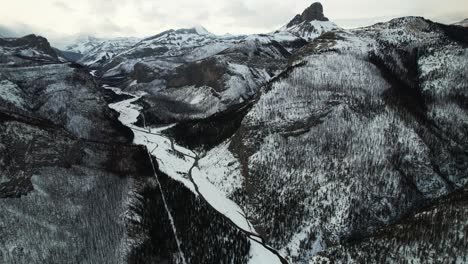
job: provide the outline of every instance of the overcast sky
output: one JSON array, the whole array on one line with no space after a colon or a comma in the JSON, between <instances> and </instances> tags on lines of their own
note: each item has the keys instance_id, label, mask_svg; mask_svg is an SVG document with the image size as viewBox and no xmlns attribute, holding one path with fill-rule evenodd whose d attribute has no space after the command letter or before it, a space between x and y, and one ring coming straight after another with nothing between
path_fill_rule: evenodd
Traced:
<instances>
[{"instance_id":1,"label":"overcast sky","mask_svg":"<svg viewBox=\"0 0 468 264\"><path fill-rule=\"evenodd\" d=\"M0 34L11 33L21 34L32 33L40 34L52 39L76 34L91 35L102 37L133 36L142 37L152 35L167 29L202 25L215 34L234 33L251 33L270 32L287 23L295 14L300 13L314 1L300 0L0 0ZM325 15L340 26L347 28L368 25L395 17L411 15L423 16L436 21L447 23L457 22L468 16L468 0L321 0L325 10Z\"/></svg>"}]
</instances>

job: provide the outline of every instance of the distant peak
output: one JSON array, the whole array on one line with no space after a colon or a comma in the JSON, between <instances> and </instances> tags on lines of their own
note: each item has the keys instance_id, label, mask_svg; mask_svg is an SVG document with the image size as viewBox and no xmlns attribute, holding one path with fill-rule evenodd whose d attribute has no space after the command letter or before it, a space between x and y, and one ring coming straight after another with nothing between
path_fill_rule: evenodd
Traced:
<instances>
[{"instance_id":1,"label":"distant peak","mask_svg":"<svg viewBox=\"0 0 468 264\"><path fill-rule=\"evenodd\" d=\"M454 24L455 25L466 27L468 27L468 18L466 19L465 19L459 22Z\"/></svg>"},{"instance_id":2,"label":"distant peak","mask_svg":"<svg viewBox=\"0 0 468 264\"><path fill-rule=\"evenodd\" d=\"M289 27L302 23L306 21L308 22L315 21L329 21L329 19L328 18L324 16L323 6L320 2L316 2L312 4L312 5L305 9L301 15L297 15L291 20L287 26L288 27Z\"/></svg>"},{"instance_id":3,"label":"distant peak","mask_svg":"<svg viewBox=\"0 0 468 264\"><path fill-rule=\"evenodd\" d=\"M207 30L207 29L202 26L198 25L199 26L196 26L193 28L196 32L197 34L202 35L213 35L212 33Z\"/></svg>"},{"instance_id":4,"label":"distant peak","mask_svg":"<svg viewBox=\"0 0 468 264\"><path fill-rule=\"evenodd\" d=\"M196 27L187 28L183 28L175 30L172 30L164 32L162 33L171 33L173 32L179 34L195 34L203 36L215 36L214 34L208 31L208 30L201 26L194 26ZM162 34L158 34L158 36L160 35Z\"/></svg>"}]
</instances>

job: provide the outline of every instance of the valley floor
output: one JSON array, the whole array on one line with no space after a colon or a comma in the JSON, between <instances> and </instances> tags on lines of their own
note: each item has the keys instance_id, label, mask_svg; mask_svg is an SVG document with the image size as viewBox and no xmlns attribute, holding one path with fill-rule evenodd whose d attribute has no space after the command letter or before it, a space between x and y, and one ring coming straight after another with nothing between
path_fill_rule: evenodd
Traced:
<instances>
[{"instance_id":1,"label":"valley floor","mask_svg":"<svg viewBox=\"0 0 468 264\"><path fill-rule=\"evenodd\" d=\"M277 251L265 244L246 217L242 209L207 180L207 175L199 168L198 163L200 159L200 155L191 150L178 145L171 138L161 133L172 126L167 126L154 128L148 127L140 127L135 125L142 109L134 103L144 95L143 93L136 94L132 94L124 92L117 88L104 85L103 88L110 90L119 95L128 95L132 98L108 105L120 114L119 121L131 129L135 135L134 140L134 144L145 146L149 153L157 160L159 169L173 179L182 183L196 195L207 202L213 208L227 218L231 224L248 236L250 241L250 259L249 263L256 264L264 264L285 263L284 259ZM166 202L165 204L166 210L169 217L171 219L172 229L178 245L181 258L185 264L182 250L180 248L181 241L177 238L177 228L174 223L173 218ZM155 170L155 177L158 178Z\"/></svg>"}]
</instances>

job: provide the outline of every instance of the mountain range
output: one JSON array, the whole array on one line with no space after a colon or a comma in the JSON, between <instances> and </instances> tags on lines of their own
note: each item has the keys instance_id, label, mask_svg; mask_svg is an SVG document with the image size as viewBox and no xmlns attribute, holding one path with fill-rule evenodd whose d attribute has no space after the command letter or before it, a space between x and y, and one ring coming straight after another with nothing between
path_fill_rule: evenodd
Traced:
<instances>
[{"instance_id":1,"label":"mountain range","mask_svg":"<svg viewBox=\"0 0 468 264\"><path fill-rule=\"evenodd\" d=\"M440 24L421 17L403 17L361 28L343 29L327 18L321 3L314 3L279 29L265 34L217 36L200 26L166 31L144 38L102 39L84 36L58 50L41 36L0 37L0 211L0 259L2 263L248 263L252 264L299 263L463 263L468 261L468 91L468 31L466 20L452 25Z\"/></svg>"}]
</instances>

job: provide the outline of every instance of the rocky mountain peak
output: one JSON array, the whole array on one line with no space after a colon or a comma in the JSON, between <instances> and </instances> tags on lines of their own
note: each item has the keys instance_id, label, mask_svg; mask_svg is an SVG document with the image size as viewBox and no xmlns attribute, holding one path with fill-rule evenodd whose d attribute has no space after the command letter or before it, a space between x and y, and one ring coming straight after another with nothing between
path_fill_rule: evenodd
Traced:
<instances>
[{"instance_id":1,"label":"rocky mountain peak","mask_svg":"<svg viewBox=\"0 0 468 264\"><path fill-rule=\"evenodd\" d=\"M301 16L301 18L305 21L311 21L315 20L322 21L328 21L328 18L325 17L323 13L323 7L321 3L317 2L315 3L314 3L306 9L304 11Z\"/></svg>"},{"instance_id":2,"label":"rocky mountain peak","mask_svg":"<svg viewBox=\"0 0 468 264\"><path fill-rule=\"evenodd\" d=\"M322 3L318 2L313 3L313 4L303 11L303 12L300 16L299 14L294 17L286 27L290 27L301 23L306 21L308 22L316 20L317 21L329 21L329 19L328 18L324 16Z\"/></svg>"}]
</instances>

